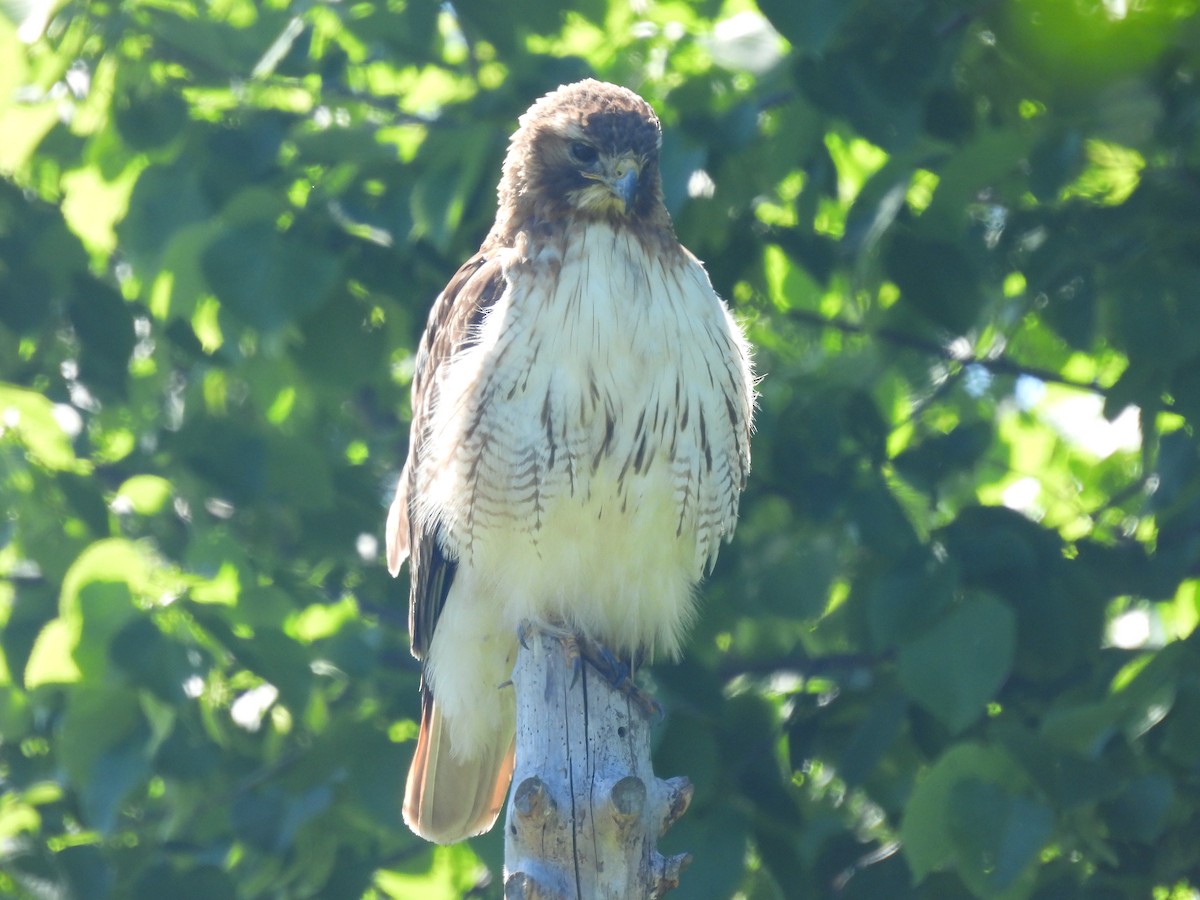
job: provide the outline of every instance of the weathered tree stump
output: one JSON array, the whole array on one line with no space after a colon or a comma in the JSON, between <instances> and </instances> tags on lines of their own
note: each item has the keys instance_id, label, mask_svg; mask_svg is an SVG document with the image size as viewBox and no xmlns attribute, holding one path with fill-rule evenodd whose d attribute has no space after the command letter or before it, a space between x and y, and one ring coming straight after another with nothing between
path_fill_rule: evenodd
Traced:
<instances>
[{"instance_id":1,"label":"weathered tree stump","mask_svg":"<svg viewBox=\"0 0 1200 900\"><path fill-rule=\"evenodd\" d=\"M572 898L623 900L660 897L679 883L680 870L691 859L687 853L665 858L656 848L657 838L685 812L694 791L686 777L660 780L653 774L650 758L650 718L636 702L573 653L561 635L530 628L519 651L513 677L516 694L517 718L515 767L506 820L505 900L566 900Z\"/></svg>"}]
</instances>

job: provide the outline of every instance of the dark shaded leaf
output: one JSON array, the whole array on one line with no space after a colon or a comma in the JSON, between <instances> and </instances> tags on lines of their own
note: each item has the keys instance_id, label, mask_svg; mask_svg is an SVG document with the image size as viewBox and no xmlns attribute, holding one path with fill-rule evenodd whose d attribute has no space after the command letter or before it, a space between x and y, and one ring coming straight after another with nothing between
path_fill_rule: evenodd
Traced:
<instances>
[{"instance_id":1,"label":"dark shaded leaf","mask_svg":"<svg viewBox=\"0 0 1200 900\"><path fill-rule=\"evenodd\" d=\"M116 291L107 286L79 278L74 287L74 296L68 308L68 316L80 343L79 378L102 396L124 395L130 359L135 343L133 317L128 306Z\"/></svg>"},{"instance_id":2,"label":"dark shaded leaf","mask_svg":"<svg viewBox=\"0 0 1200 900\"><path fill-rule=\"evenodd\" d=\"M233 880L219 868L213 865L201 865L193 867L176 867L168 863L160 863L147 869L136 882L133 895L134 900L157 900L168 897L178 900L234 900L238 895Z\"/></svg>"},{"instance_id":3,"label":"dark shaded leaf","mask_svg":"<svg viewBox=\"0 0 1200 900\"><path fill-rule=\"evenodd\" d=\"M889 275L900 289L902 298L930 321L954 334L964 334L973 326L982 307L982 298L978 286L979 273L976 265L964 249L948 241L924 238L908 230L894 232L884 254L885 264Z\"/></svg>"},{"instance_id":4,"label":"dark shaded leaf","mask_svg":"<svg viewBox=\"0 0 1200 900\"><path fill-rule=\"evenodd\" d=\"M979 422L959 425L946 434L934 435L908 447L892 460L898 473L919 488L930 491L946 478L975 466L989 449L994 438L994 430L990 423Z\"/></svg>"},{"instance_id":5,"label":"dark shaded leaf","mask_svg":"<svg viewBox=\"0 0 1200 900\"><path fill-rule=\"evenodd\" d=\"M224 306L248 324L267 332L276 331L302 318L319 307L328 297L339 275L339 265L336 259L323 250L293 236L282 234L271 224L263 222L233 227L219 236L203 254L202 265L205 277Z\"/></svg>"},{"instance_id":6,"label":"dark shaded leaf","mask_svg":"<svg viewBox=\"0 0 1200 900\"><path fill-rule=\"evenodd\" d=\"M137 92L121 92L114 113L114 121L121 136L131 149L138 151L150 150L168 143L176 137L185 125L188 115L187 104L180 95L172 92Z\"/></svg>"},{"instance_id":7,"label":"dark shaded leaf","mask_svg":"<svg viewBox=\"0 0 1200 900\"><path fill-rule=\"evenodd\" d=\"M109 652L115 665L126 672L134 683L147 688L164 701L178 703L184 699L184 683L195 671L189 666L186 653L182 647L168 639L148 617L139 617L133 619L115 635L109 646Z\"/></svg>"},{"instance_id":8,"label":"dark shaded leaf","mask_svg":"<svg viewBox=\"0 0 1200 900\"><path fill-rule=\"evenodd\" d=\"M1171 779L1163 775L1148 775L1133 779L1121 794L1103 805L1102 809L1104 818L1114 838L1146 842L1152 842L1160 836L1167 823L1167 818L1175 798L1175 793Z\"/></svg>"},{"instance_id":9,"label":"dark shaded leaf","mask_svg":"<svg viewBox=\"0 0 1200 900\"><path fill-rule=\"evenodd\" d=\"M786 0L765 0L759 5L763 12L771 21L772 25L795 46L819 53L827 47L843 24L850 16L854 8L854 3L835 0L815 0L811 2L797 3Z\"/></svg>"},{"instance_id":10,"label":"dark shaded leaf","mask_svg":"<svg viewBox=\"0 0 1200 900\"><path fill-rule=\"evenodd\" d=\"M892 567L872 583L865 599L868 628L873 646L880 651L912 639L941 618L952 601L957 584L953 569L922 553L918 553Z\"/></svg>"},{"instance_id":11,"label":"dark shaded leaf","mask_svg":"<svg viewBox=\"0 0 1200 900\"><path fill-rule=\"evenodd\" d=\"M949 823L961 874L968 883L985 884L989 892L1001 892L1009 888L1030 866L1051 835L1054 822L1052 812L1040 802L1024 796L1010 794L995 784L974 779L965 779L954 785L950 796Z\"/></svg>"},{"instance_id":12,"label":"dark shaded leaf","mask_svg":"<svg viewBox=\"0 0 1200 900\"><path fill-rule=\"evenodd\" d=\"M937 717L954 733L965 729L983 714L985 705L996 693L1010 673L1016 644L1016 618L1010 608L992 597L982 596L970 600L919 637L900 646L898 659L900 681L910 696Z\"/></svg>"}]
</instances>

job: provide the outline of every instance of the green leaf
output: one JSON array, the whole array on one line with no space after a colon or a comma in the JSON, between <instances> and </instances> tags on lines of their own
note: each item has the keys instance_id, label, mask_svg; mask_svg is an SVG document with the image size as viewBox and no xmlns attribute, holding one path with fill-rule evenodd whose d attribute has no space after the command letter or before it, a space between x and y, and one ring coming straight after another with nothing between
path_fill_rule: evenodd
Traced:
<instances>
[{"instance_id":1,"label":"green leaf","mask_svg":"<svg viewBox=\"0 0 1200 900\"><path fill-rule=\"evenodd\" d=\"M76 467L76 458L69 439L54 415L54 404L40 393L0 382L0 440L11 434L17 438L34 461L52 470L70 470Z\"/></svg>"},{"instance_id":2,"label":"green leaf","mask_svg":"<svg viewBox=\"0 0 1200 900\"><path fill-rule=\"evenodd\" d=\"M402 795L409 748L393 742L374 728L354 726L338 729L331 739L337 750L337 755L348 760L347 789L359 805L379 821L399 828L401 811L397 799Z\"/></svg>"},{"instance_id":3,"label":"green leaf","mask_svg":"<svg viewBox=\"0 0 1200 900\"><path fill-rule=\"evenodd\" d=\"M0 258L5 262L0 268L0 321L19 334L37 334L52 318L57 300L69 287L74 280L88 276L88 259L79 239L67 226L60 209L30 197L28 192L7 180L0 180Z\"/></svg>"},{"instance_id":4,"label":"green leaf","mask_svg":"<svg viewBox=\"0 0 1200 900\"><path fill-rule=\"evenodd\" d=\"M1200 765L1200 682L1194 676L1181 686L1173 708L1164 725L1163 753L1182 766L1193 766Z\"/></svg>"},{"instance_id":5,"label":"green leaf","mask_svg":"<svg viewBox=\"0 0 1200 900\"><path fill-rule=\"evenodd\" d=\"M344 21L344 27L364 41L379 42L395 50L400 57L418 59L437 58L434 43L437 37L438 9L432 5L418 4L404 7L404 15L396 15L394 11L385 7L371 6Z\"/></svg>"},{"instance_id":6,"label":"green leaf","mask_svg":"<svg viewBox=\"0 0 1200 900\"><path fill-rule=\"evenodd\" d=\"M1018 170L1032 146L1034 132L1003 129L982 132L970 143L954 154L938 171L939 179L932 201L920 218L920 227L927 234L949 241L961 234L967 223L967 214L982 189L1002 181ZM930 272L930 277L934 277L935 269Z\"/></svg>"},{"instance_id":7,"label":"green leaf","mask_svg":"<svg viewBox=\"0 0 1200 900\"><path fill-rule=\"evenodd\" d=\"M975 262L958 242L922 237L911 230L895 230L884 254L885 265L889 275L899 288L903 300L935 324L955 334L965 334L975 325L983 304L978 267Z\"/></svg>"},{"instance_id":8,"label":"green leaf","mask_svg":"<svg viewBox=\"0 0 1200 900\"><path fill-rule=\"evenodd\" d=\"M660 839L659 850L667 855L683 852L692 854L692 862L686 870L683 879L688 884L687 895L695 900L724 900L735 895L744 868L748 830L746 822L738 813L732 811L723 814L694 807Z\"/></svg>"},{"instance_id":9,"label":"green leaf","mask_svg":"<svg viewBox=\"0 0 1200 900\"><path fill-rule=\"evenodd\" d=\"M284 498L291 505L299 509L314 510L326 510L334 501L334 492L327 459L321 448L310 441L273 434L268 441L266 471L267 481L266 486L272 495Z\"/></svg>"},{"instance_id":10,"label":"green leaf","mask_svg":"<svg viewBox=\"0 0 1200 900\"><path fill-rule=\"evenodd\" d=\"M142 11L143 19L161 52L167 59L179 59L208 77L247 77L274 38L280 31L289 13L263 6L256 14L248 14L243 7L237 6L237 18L198 16L185 10L152 6Z\"/></svg>"},{"instance_id":11,"label":"green leaf","mask_svg":"<svg viewBox=\"0 0 1200 900\"><path fill-rule=\"evenodd\" d=\"M869 711L851 737L840 757L837 769L839 776L850 786L860 785L866 780L891 748L902 729L909 711L906 700L898 692L881 694L872 705Z\"/></svg>"},{"instance_id":12,"label":"green leaf","mask_svg":"<svg viewBox=\"0 0 1200 900\"><path fill-rule=\"evenodd\" d=\"M871 476L866 483L858 487L849 497L850 511L860 535L863 544L883 556L900 556L912 552L919 542L908 515L895 496L882 479Z\"/></svg>"},{"instance_id":13,"label":"green leaf","mask_svg":"<svg viewBox=\"0 0 1200 900\"><path fill-rule=\"evenodd\" d=\"M107 900L111 895L115 869L114 862L101 847L93 845L67 846L55 856L56 860L62 867L72 888L71 897L75 900Z\"/></svg>"},{"instance_id":14,"label":"green leaf","mask_svg":"<svg viewBox=\"0 0 1200 900\"><path fill-rule=\"evenodd\" d=\"M110 653L112 641L125 625L141 614L134 597L144 596L149 587L150 571L146 560L135 545L122 539L110 539L92 544L73 562L64 579L59 601L59 616L46 624L36 638L26 665L25 682L28 687L105 678L111 671Z\"/></svg>"},{"instance_id":15,"label":"green leaf","mask_svg":"<svg viewBox=\"0 0 1200 900\"><path fill-rule=\"evenodd\" d=\"M1098 757L1108 741L1116 734L1121 716L1120 710L1110 702L1092 702L1075 705L1066 705L1048 710L1042 720L1041 733L1054 745L1087 757Z\"/></svg>"},{"instance_id":16,"label":"green leaf","mask_svg":"<svg viewBox=\"0 0 1200 900\"><path fill-rule=\"evenodd\" d=\"M146 688L167 703L182 703L185 699L183 684L194 671L194 667L189 665L185 649L171 640L147 617L139 617L132 620L116 634L110 644L109 651L112 662L129 676L133 683Z\"/></svg>"},{"instance_id":17,"label":"green leaf","mask_svg":"<svg viewBox=\"0 0 1200 900\"><path fill-rule=\"evenodd\" d=\"M839 562L832 542L820 539L799 543L792 534L779 534L776 539L764 544L762 556L758 560L746 591L768 612L800 619L816 620L828 606L829 588L838 571Z\"/></svg>"},{"instance_id":18,"label":"green leaf","mask_svg":"<svg viewBox=\"0 0 1200 900\"><path fill-rule=\"evenodd\" d=\"M484 163L489 160L496 147L494 131L485 125L473 124L452 133L430 133L422 147L422 155L433 161L424 178L416 183L409 198L413 224L412 237L423 238L442 251L447 249L469 206L474 200L484 174Z\"/></svg>"},{"instance_id":19,"label":"green leaf","mask_svg":"<svg viewBox=\"0 0 1200 900\"><path fill-rule=\"evenodd\" d=\"M1086 161L1084 150L1084 136L1078 128L1069 128L1049 133L1034 146L1029 156L1030 172L1029 180L1031 189L1038 200L1053 201L1065 185L1076 177Z\"/></svg>"},{"instance_id":20,"label":"green leaf","mask_svg":"<svg viewBox=\"0 0 1200 900\"><path fill-rule=\"evenodd\" d=\"M116 509L125 508L139 515L148 516L161 512L173 495L173 487L167 479L154 475L138 475L125 480L118 489L113 502Z\"/></svg>"},{"instance_id":21,"label":"green leaf","mask_svg":"<svg viewBox=\"0 0 1200 900\"><path fill-rule=\"evenodd\" d=\"M78 634L74 624L62 619L53 619L44 626L36 638L27 663L24 675L24 686L31 690L42 685L65 684L79 681L83 674L73 657L73 651L78 640Z\"/></svg>"},{"instance_id":22,"label":"green leaf","mask_svg":"<svg viewBox=\"0 0 1200 900\"><path fill-rule=\"evenodd\" d=\"M655 768L661 771L674 772L686 771L695 788L695 795L702 801L717 789L720 772L719 754L713 731L694 716L681 713L670 717L665 730L655 749L654 758Z\"/></svg>"},{"instance_id":23,"label":"green leaf","mask_svg":"<svg viewBox=\"0 0 1200 900\"><path fill-rule=\"evenodd\" d=\"M800 3L783 0L765 0L758 5L777 30L797 47L817 52L824 50L852 12L855 4L841 0L816 0Z\"/></svg>"},{"instance_id":24,"label":"green leaf","mask_svg":"<svg viewBox=\"0 0 1200 900\"><path fill-rule=\"evenodd\" d=\"M131 193L127 213L116 229L120 244L140 277L150 280L163 262L163 256L170 244L181 239L190 227L197 226L207 220L211 213L210 203L203 195L196 161L188 157L182 157L173 163L153 165L142 171Z\"/></svg>"},{"instance_id":25,"label":"green leaf","mask_svg":"<svg viewBox=\"0 0 1200 900\"><path fill-rule=\"evenodd\" d=\"M78 595L79 618L68 617L69 622L78 622L78 637L73 656L86 680L101 677L109 666L112 641L125 625L139 614L128 584L118 581L95 580L81 586Z\"/></svg>"},{"instance_id":26,"label":"green leaf","mask_svg":"<svg viewBox=\"0 0 1200 900\"><path fill-rule=\"evenodd\" d=\"M466 843L434 847L429 855L431 860L423 871L416 873L400 872L401 865L395 864L376 873L374 881L387 897L410 898L417 900L459 900L477 888L479 865L476 857Z\"/></svg>"},{"instance_id":27,"label":"green leaf","mask_svg":"<svg viewBox=\"0 0 1200 900\"><path fill-rule=\"evenodd\" d=\"M33 710L29 701L28 695L10 683L0 682L0 732L8 736L10 740L14 740L28 731L32 723Z\"/></svg>"},{"instance_id":28,"label":"green leaf","mask_svg":"<svg viewBox=\"0 0 1200 900\"><path fill-rule=\"evenodd\" d=\"M119 537L96 542L86 548L72 564L64 577L59 602L59 618L49 623L38 636L26 670L26 685L33 686L101 677L109 668L109 642L128 621L139 614L134 598L148 590L151 569L138 546ZM63 657L64 650L69 653L69 660Z\"/></svg>"},{"instance_id":29,"label":"green leaf","mask_svg":"<svg viewBox=\"0 0 1200 900\"><path fill-rule=\"evenodd\" d=\"M1008 753L999 746L974 743L963 743L952 746L918 782L906 805L900 828L904 851L916 881L920 882L932 872L952 864L955 859L955 846L953 813L955 789L959 784L972 780L1020 791L1027 783L1026 777Z\"/></svg>"},{"instance_id":30,"label":"green leaf","mask_svg":"<svg viewBox=\"0 0 1200 900\"><path fill-rule=\"evenodd\" d=\"M115 99L114 121L121 136L131 149L138 151L150 150L168 143L183 129L188 117L188 105L180 95L171 91L145 90L128 90L120 92Z\"/></svg>"},{"instance_id":31,"label":"green leaf","mask_svg":"<svg viewBox=\"0 0 1200 900\"><path fill-rule=\"evenodd\" d=\"M149 766L148 742L150 735L139 709L136 692L122 688L79 687L71 693L62 725L62 739L59 752L72 786L79 797L88 826L107 833L115 825L120 807L127 793L146 776Z\"/></svg>"},{"instance_id":32,"label":"green leaf","mask_svg":"<svg viewBox=\"0 0 1200 900\"><path fill-rule=\"evenodd\" d=\"M152 865L142 872L135 885L132 900L157 900L169 897L173 900L237 900L238 894L234 880L217 866L209 864L178 868L169 862L164 861Z\"/></svg>"},{"instance_id":33,"label":"green leaf","mask_svg":"<svg viewBox=\"0 0 1200 900\"><path fill-rule=\"evenodd\" d=\"M274 332L299 320L325 302L339 277L341 269L336 258L323 249L289 234L281 234L271 222L258 222L232 227L215 239L202 257L202 269L205 277L224 307L248 324L265 332Z\"/></svg>"},{"instance_id":34,"label":"green leaf","mask_svg":"<svg viewBox=\"0 0 1200 900\"><path fill-rule=\"evenodd\" d=\"M182 429L167 442L174 453L193 470L211 483L226 497L235 503L251 502L262 494L267 476L266 466L267 454L266 442L260 430L248 426L242 421L198 414L189 417Z\"/></svg>"},{"instance_id":35,"label":"green leaf","mask_svg":"<svg viewBox=\"0 0 1200 900\"><path fill-rule=\"evenodd\" d=\"M1105 759L1091 758L1082 754L1062 750L1043 736L1010 722L998 723L995 733L1025 770L1041 792L1060 810L1067 810L1110 798L1121 788L1121 767Z\"/></svg>"},{"instance_id":36,"label":"green leaf","mask_svg":"<svg viewBox=\"0 0 1200 900\"><path fill-rule=\"evenodd\" d=\"M1011 609L994 597L983 595L972 599L919 637L901 646L898 661L900 682L910 696L942 722L953 733L960 732L978 719L1011 670L1016 641L1016 619Z\"/></svg>"},{"instance_id":37,"label":"green leaf","mask_svg":"<svg viewBox=\"0 0 1200 900\"><path fill-rule=\"evenodd\" d=\"M310 668L312 654L303 646L281 632L260 628L253 637L238 641L232 648L242 663L278 689L283 702L297 715L306 707L310 693L313 688L313 674Z\"/></svg>"},{"instance_id":38,"label":"green leaf","mask_svg":"<svg viewBox=\"0 0 1200 900\"><path fill-rule=\"evenodd\" d=\"M517 53L519 35L529 32L540 34L556 31L561 27L561 18L566 8L546 5L535 0L513 0L501 7L486 0L463 0L455 6L456 12L470 29L477 29L506 53ZM571 10L577 10L595 23L603 21L603 6L595 0L585 0L577 6L572 5Z\"/></svg>"},{"instance_id":39,"label":"green leaf","mask_svg":"<svg viewBox=\"0 0 1200 900\"><path fill-rule=\"evenodd\" d=\"M880 651L910 640L935 623L952 603L957 582L953 568L937 561L924 553L918 553L885 571L871 586L865 599L868 629L873 646Z\"/></svg>"},{"instance_id":40,"label":"green leaf","mask_svg":"<svg viewBox=\"0 0 1200 900\"><path fill-rule=\"evenodd\" d=\"M260 789L243 793L234 798L231 813L234 829L240 838L253 846L272 852L282 852L292 845L298 829L315 816L324 811L332 800L332 787L325 783L299 794L291 794L275 784L268 784Z\"/></svg>"},{"instance_id":41,"label":"green leaf","mask_svg":"<svg viewBox=\"0 0 1200 900\"><path fill-rule=\"evenodd\" d=\"M130 360L135 344L133 317L129 306L117 292L109 286L81 280L75 286L74 297L68 309L68 317L79 341L79 378L92 389L103 396L124 395Z\"/></svg>"},{"instance_id":42,"label":"green leaf","mask_svg":"<svg viewBox=\"0 0 1200 900\"><path fill-rule=\"evenodd\" d=\"M1102 813L1111 835L1117 840L1129 840L1147 843L1157 840L1167 825L1170 812L1175 799L1175 789L1171 778L1164 775L1144 775L1131 780L1122 793L1102 806Z\"/></svg>"},{"instance_id":43,"label":"green leaf","mask_svg":"<svg viewBox=\"0 0 1200 900\"><path fill-rule=\"evenodd\" d=\"M90 545L78 556L62 580L62 592L59 599L59 612L63 618L71 618L81 611L80 593L93 582L106 582L124 584L132 594L142 594L149 590L152 573L150 563L141 547L123 538L109 538Z\"/></svg>"},{"instance_id":44,"label":"green leaf","mask_svg":"<svg viewBox=\"0 0 1200 900\"><path fill-rule=\"evenodd\" d=\"M947 478L975 466L990 448L995 436L993 426L987 421L960 425L943 434L935 434L908 448L894 457L893 462L899 474L919 489L931 491Z\"/></svg>"},{"instance_id":45,"label":"green leaf","mask_svg":"<svg viewBox=\"0 0 1200 900\"><path fill-rule=\"evenodd\" d=\"M387 354L390 346L386 329L369 327L370 310L347 297L324 305L301 323L302 344L296 349L296 358L316 389L342 396L360 385L371 383L387 365Z\"/></svg>"},{"instance_id":46,"label":"green leaf","mask_svg":"<svg viewBox=\"0 0 1200 900\"><path fill-rule=\"evenodd\" d=\"M1047 807L1032 798L1012 794L994 783L972 778L956 781L950 792L948 818L959 873L978 896L989 897L1002 896L1023 874L1028 876L1030 866L1049 839L1053 829L1053 814Z\"/></svg>"}]
</instances>

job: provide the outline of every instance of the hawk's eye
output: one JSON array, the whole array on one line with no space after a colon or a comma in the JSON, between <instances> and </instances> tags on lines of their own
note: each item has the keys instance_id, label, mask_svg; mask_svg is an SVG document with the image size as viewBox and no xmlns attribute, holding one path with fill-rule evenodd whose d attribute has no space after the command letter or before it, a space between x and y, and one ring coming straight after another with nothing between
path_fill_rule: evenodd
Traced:
<instances>
[{"instance_id":1,"label":"hawk's eye","mask_svg":"<svg viewBox=\"0 0 1200 900\"><path fill-rule=\"evenodd\" d=\"M596 148L589 144L582 142L575 142L570 145L569 151L573 160L584 165L590 165L596 162L598 158L598 152Z\"/></svg>"}]
</instances>

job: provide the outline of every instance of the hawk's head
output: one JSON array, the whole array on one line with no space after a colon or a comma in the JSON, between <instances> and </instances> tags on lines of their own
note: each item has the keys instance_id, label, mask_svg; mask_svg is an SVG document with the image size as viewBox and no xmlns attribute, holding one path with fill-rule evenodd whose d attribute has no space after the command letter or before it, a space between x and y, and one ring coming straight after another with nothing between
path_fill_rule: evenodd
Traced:
<instances>
[{"instance_id":1,"label":"hawk's head","mask_svg":"<svg viewBox=\"0 0 1200 900\"><path fill-rule=\"evenodd\" d=\"M532 222L554 222L575 217L604 218L641 227L669 227L669 218L663 205L658 162L662 136L659 121L651 108L640 96L622 87L589 79L562 87L538 100L521 118L507 156L499 192L500 210L497 224L506 219L509 226Z\"/></svg>"}]
</instances>

